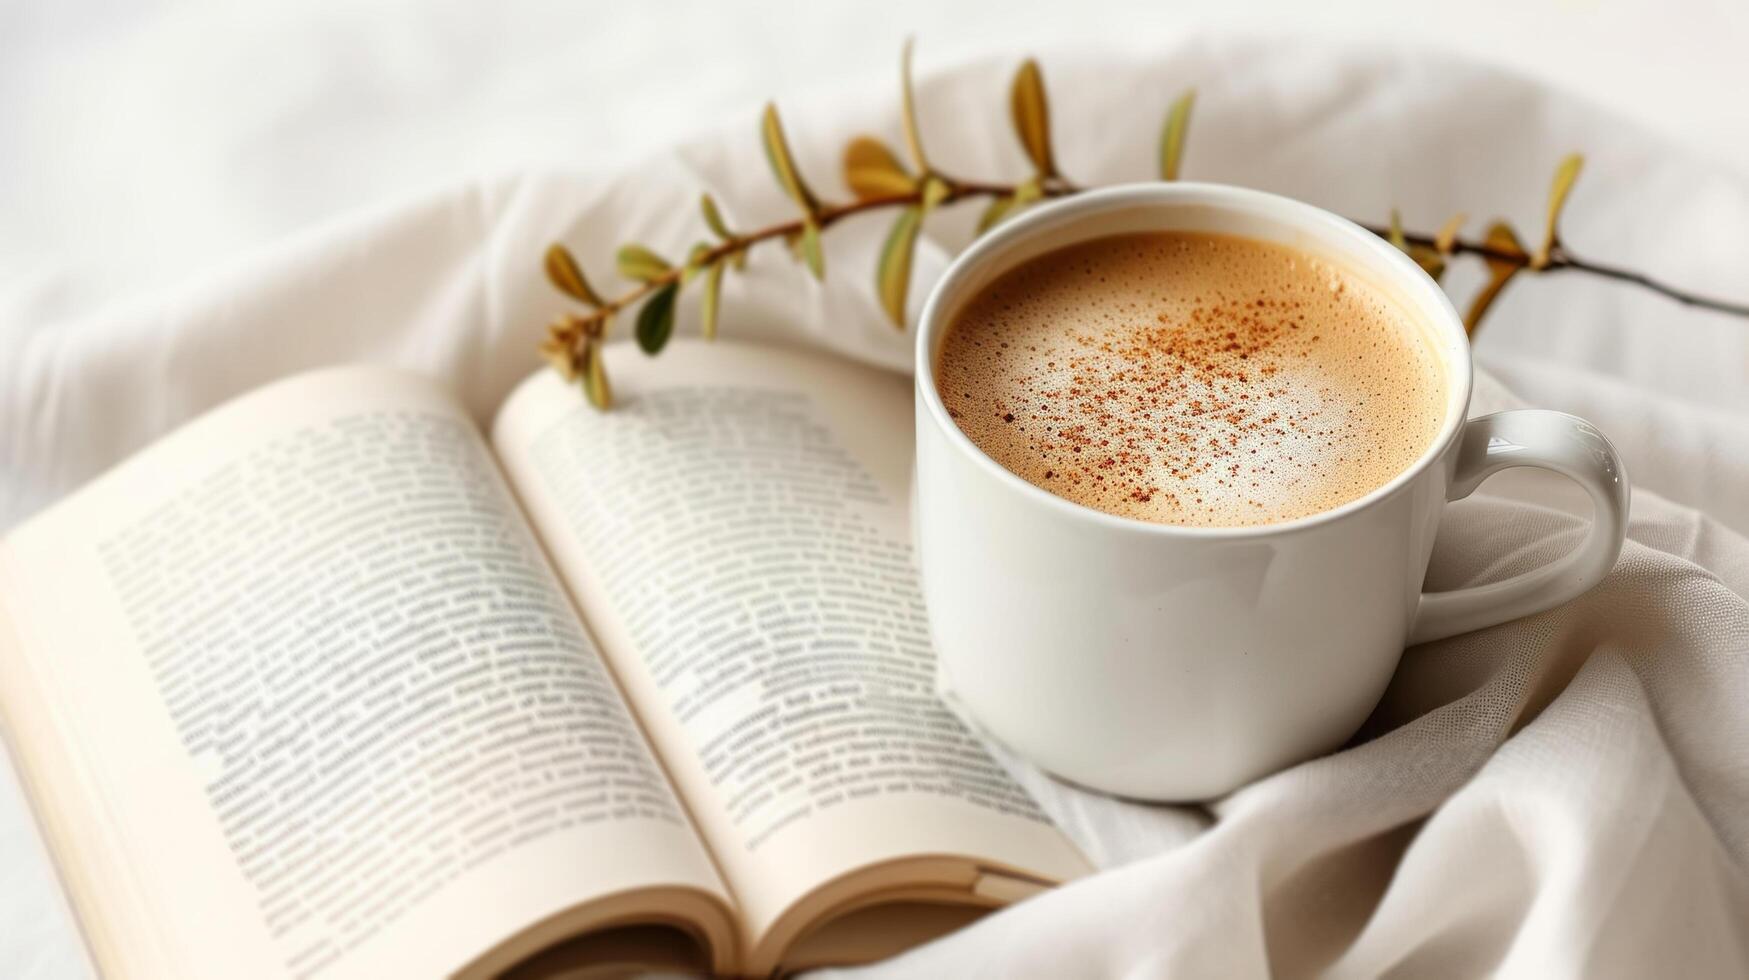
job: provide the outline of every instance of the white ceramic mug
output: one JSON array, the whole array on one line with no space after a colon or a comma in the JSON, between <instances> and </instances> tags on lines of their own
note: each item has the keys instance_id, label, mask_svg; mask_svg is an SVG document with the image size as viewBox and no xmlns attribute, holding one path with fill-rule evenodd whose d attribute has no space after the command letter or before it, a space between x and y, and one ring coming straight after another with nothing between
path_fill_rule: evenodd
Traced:
<instances>
[{"instance_id":1,"label":"white ceramic mug","mask_svg":"<svg viewBox=\"0 0 1749 980\"><path fill-rule=\"evenodd\" d=\"M1398 249L1345 219L1295 200L1230 186L1164 183L1102 189L1043 206L978 241L953 264L925 304L916 355L916 532L928 615L946 685L987 732L1054 774L1103 791L1146 799L1189 800L1219 796L1262 775L1342 745L1375 707L1406 645L1477 629L1553 607L1593 587L1613 567L1624 537L1630 488L1617 455L1606 437L1582 419L1550 411L1511 411L1467 421L1472 359L1462 322L1441 289ZM986 456L951 420L936 390L935 363L945 332L963 304L1000 273L1052 249L1111 234L1169 230L1215 232L1275 242L1331 259L1387 289L1429 329L1442 360L1448 394L1443 426L1421 456L1401 474L1357 500L1308 517L1261 527L1199 528L1146 523L1081 506L1035 487ZM1421 592L1442 507L1469 494L1491 474L1516 465L1552 469L1583 485L1594 503L1590 532L1577 550L1547 565L1496 583L1445 592Z\"/></svg>"}]
</instances>

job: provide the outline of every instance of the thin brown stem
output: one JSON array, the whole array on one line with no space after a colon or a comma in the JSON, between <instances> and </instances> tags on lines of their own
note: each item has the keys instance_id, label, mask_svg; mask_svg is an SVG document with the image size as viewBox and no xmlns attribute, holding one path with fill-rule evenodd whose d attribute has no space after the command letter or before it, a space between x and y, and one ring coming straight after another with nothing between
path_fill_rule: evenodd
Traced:
<instances>
[{"instance_id":1,"label":"thin brown stem","mask_svg":"<svg viewBox=\"0 0 1749 980\"><path fill-rule=\"evenodd\" d=\"M1558 244L1552 251L1549 264L1539 271L1577 271L1644 288L1685 305L1749 319L1749 305L1700 295L1659 281L1643 273L1578 258ZM732 237L710 248L692 264L702 268L730 258L762 242L801 234L807 219L795 218ZM919 205L924 197L920 188L910 193L862 198L848 203L823 205L814 217L822 230L852 215L888 208ZM937 174L950 188L942 204L980 197L1003 197L1015 194L1016 185L960 180ZM603 307L601 314L612 315L680 279L685 270L677 266L645 281ZM1531 266L1529 255L1499 250L1482 243L1459 239L1452 241L1451 254L1465 254L1520 266ZM1042 187L1045 197L1061 197L1080 193L1083 188L1056 177ZM1402 238L1411 244L1435 248L1436 236L1405 231ZM1382 237L1389 237L1388 228L1362 224L1365 229Z\"/></svg>"},{"instance_id":2,"label":"thin brown stem","mask_svg":"<svg viewBox=\"0 0 1749 980\"><path fill-rule=\"evenodd\" d=\"M1749 318L1749 305L1704 296L1675 287L1639 272L1580 259L1569 252L1564 245L1557 244L1551 252L1549 264L1537 271L1576 271L1639 286L1685 305ZM1482 244L1459 239L1452 243L1451 254L1470 254L1490 260L1526 267L1531 266L1531 257L1522 253L1502 251ZM1432 235L1404 232L1403 237L1407 243L1436 248L1436 239ZM1388 228L1362 224L1365 229L1381 237L1390 237Z\"/></svg>"},{"instance_id":3,"label":"thin brown stem","mask_svg":"<svg viewBox=\"0 0 1749 980\"><path fill-rule=\"evenodd\" d=\"M1567 252L1563 246L1556 246L1549 269L1568 269L1639 286L1685 305L1749 319L1749 304L1728 301L1695 294L1672 286L1639 272L1580 259Z\"/></svg>"}]
</instances>

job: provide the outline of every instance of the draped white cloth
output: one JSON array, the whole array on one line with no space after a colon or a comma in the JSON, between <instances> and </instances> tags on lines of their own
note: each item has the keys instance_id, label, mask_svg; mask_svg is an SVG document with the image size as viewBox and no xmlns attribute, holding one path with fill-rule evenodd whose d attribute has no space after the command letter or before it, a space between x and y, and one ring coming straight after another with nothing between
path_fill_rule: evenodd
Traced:
<instances>
[{"instance_id":1,"label":"draped white cloth","mask_svg":"<svg viewBox=\"0 0 1749 980\"><path fill-rule=\"evenodd\" d=\"M1635 485L1630 538L1618 569L1593 593L1546 615L1410 650L1376 715L1348 749L1265 779L1207 807L1140 806L1065 787L1013 763L1030 788L1105 870L877 969L938 975L1380 975L1749 975L1749 383L1749 324L1569 272L1514 282L1479 339L1476 412L1529 403L1586 415L1615 439ZM0 527L21 518L204 409L267 380L319 364L359 360L415 367L448 379L482 420L530 369L543 324L565 303L538 275L546 243L565 240L602 285L616 244L633 238L678 254L702 234L696 194L711 190L731 223L749 227L788 215L755 140L756 110L750 106L728 127L613 175L518 174L421 195L300 236L185 288L42 329L13 329L0 372ZM1574 251L1720 295L1749 297L1749 178L1675 150L1620 120L1517 79L1433 56L1266 41L1199 39L1121 51L1040 50L1053 102L1059 162L1079 182L1108 183L1149 178L1164 108L1187 85L1199 90L1184 176L1262 187L1378 223L1397 205L1411 226L1431 229L1455 211L1511 217L1534 240L1552 167L1570 149L1589 157L1562 228ZM828 282L817 286L774 246L725 289L723 334L816 346L904 371L911 341L884 322L870 282L886 219L864 216L827 234ZM1441 589L1513 574L1573 545L1585 518L1565 488L1506 475L1448 513L1428 582ZM918 86L927 146L940 168L969 178L1025 176L1005 108L1010 59L924 72ZM68 923L15 788L0 781L0 959L50 976L78 969L74 958L32 952L71 948ZM836 157L850 134L869 130L899 145L895 98L886 87L782 101L789 136L816 190L842 197ZM971 232L976 206L935 220L920 247L912 308ZM1447 278L1461 305L1481 273L1466 265Z\"/></svg>"}]
</instances>

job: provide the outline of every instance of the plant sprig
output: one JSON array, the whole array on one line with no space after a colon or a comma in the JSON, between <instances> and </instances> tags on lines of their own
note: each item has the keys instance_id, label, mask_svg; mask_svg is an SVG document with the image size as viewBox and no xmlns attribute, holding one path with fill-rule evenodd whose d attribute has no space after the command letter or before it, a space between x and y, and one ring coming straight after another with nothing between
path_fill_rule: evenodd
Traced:
<instances>
[{"instance_id":1,"label":"plant sprig","mask_svg":"<svg viewBox=\"0 0 1749 980\"><path fill-rule=\"evenodd\" d=\"M936 209L974 198L988 201L978 223L979 235L1040 200L1074 194L1083 190L1060 173L1051 137L1049 106L1041 68L1033 58L1022 63L1010 84L1009 109L1016 138L1034 173L1014 184L965 180L940 171L926 157L911 78L912 45L907 41L901 59L901 124L909 166L875 136L856 136L843 150L843 175L855 198L845 203L828 203L814 193L794 160L775 104L767 104L761 118L761 141L776 182L799 213L794 219L747 231L734 231L709 193L700 197L701 218L715 241L698 241L678 265L642 243L623 244L615 257L618 274L637 285L609 299L591 286L579 263L561 243L549 246L544 271L554 286L586 308L584 313L565 313L551 324L540 351L568 381L580 382L590 402L603 410L612 403L601 347L620 314L641 302L633 324L637 343L649 356L659 354L673 335L679 294L701 280L700 331L708 340L716 337L725 272L743 268L752 247L780 239L817 280L826 274L822 234L838 221L866 212L898 210L879 254L875 273L876 295L895 328L905 329L914 252L925 222ZM1388 227L1362 225L1400 248L1438 282L1454 256L1476 256L1484 262L1490 277L1470 301L1464 325L1472 335L1507 284L1521 274L1572 270L1639 286L1684 304L1749 318L1749 305L1691 294L1630 270L1582 260L1570 253L1559 235L1559 219L1582 168L1583 157L1572 153L1559 163L1551 185L1544 232L1535 250L1527 250L1509 223L1493 221L1479 242L1459 238L1467 216L1457 213L1435 234L1404 231L1394 209ZM1179 178L1195 97L1191 89L1170 104L1160 138L1158 176L1165 181Z\"/></svg>"}]
</instances>

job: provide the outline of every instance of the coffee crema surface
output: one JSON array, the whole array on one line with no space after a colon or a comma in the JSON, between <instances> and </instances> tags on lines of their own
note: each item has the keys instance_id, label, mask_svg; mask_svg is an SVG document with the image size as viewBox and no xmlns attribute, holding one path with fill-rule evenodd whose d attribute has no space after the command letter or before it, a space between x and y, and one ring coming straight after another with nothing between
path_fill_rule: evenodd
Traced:
<instances>
[{"instance_id":1,"label":"coffee crema surface","mask_svg":"<svg viewBox=\"0 0 1749 980\"><path fill-rule=\"evenodd\" d=\"M1391 297L1334 263L1286 246L1233 236L1186 232L1113 235L1062 248L1010 269L967 303L950 326L936 361L937 390L952 419L979 448L1007 469L1055 495L1110 513L1152 522L1192 526L1247 526L1287 521L1327 510L1365 495L1405 471L1430 445L1445 418L1446 382L1428 330Z\"/></svg>"}]
</instances>

